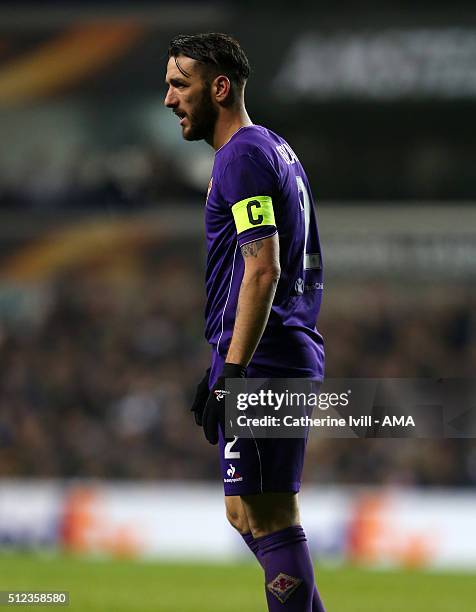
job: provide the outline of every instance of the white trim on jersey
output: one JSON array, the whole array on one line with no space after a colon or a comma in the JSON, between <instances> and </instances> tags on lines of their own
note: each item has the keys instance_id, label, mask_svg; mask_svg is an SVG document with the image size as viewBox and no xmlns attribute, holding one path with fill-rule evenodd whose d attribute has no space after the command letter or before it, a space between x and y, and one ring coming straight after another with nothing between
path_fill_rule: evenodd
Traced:
<instances>
[{"instance_id":1,"label":"white trim on jersey","mask_svg":"<svg viewBox=\"0 0 476 612\"><path fill-rule=\"evenodd\" d=\"M224 330L224 317L226 310L231 291L232 284L234 271L235 261L237 248L239 243L237 241L235 248L233 259L231 275L228 293L224 307L221 320L221 332L217 342L217 352L220 356L220 348L219 350L220 343Z\"/></svg>"},{"instance_id":2,"label":"white trim on jersey","mask_svg":"<svg viewBox=\"0 0 476 612\"><path fill-rule=\"evenodd\" d=\"M249 424L248 426L253 440L255 444L258 457L260 473L260 487L261 491L259 492L263 493L263 487L262 468L261 459L259 450L258 445L251 428Z\"/></svg>"},{"instance_id":3,"label":"white trim on jersey","mask_svg":"<svg viewBox=\"0 0 476 612\"><path fill-rule=\"evenodd\" d=\"M278 230L276 228L272 233L265 236L262 236L256 237L248 241L241 244L240 247L241 248L246 245L256 241L265 239L270 237L278 233Z\"/></svg>"}]
</instances>

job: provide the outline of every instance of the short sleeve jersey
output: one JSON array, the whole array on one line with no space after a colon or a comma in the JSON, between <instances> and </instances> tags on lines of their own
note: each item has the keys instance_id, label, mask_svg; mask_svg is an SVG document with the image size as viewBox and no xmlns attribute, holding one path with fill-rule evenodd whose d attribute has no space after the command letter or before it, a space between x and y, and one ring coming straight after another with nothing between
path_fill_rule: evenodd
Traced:
<instances>
[{"instance_id":1,"label":"short sleeve jersey","mask_svg":"<svg viewBox=\"0 0 476 612\"><path fill-rule=\"evenodd\" d=\"M207 303L206 308L206 338L219 354L225 358L232 336L239 293L244 271L244 261L241 251L242 245L277 234L279 238L281 274L267 324L251 363L264 376L310 377L322 380L324 373L324 353L323 340L316 327L323 292L323 265L314 203L307 178L299 159L286 141L262 126L253 125L240 128L226 144L217 150L208 191L205 217L208 254L206 276Z\"/></svg>"}]
</instances>

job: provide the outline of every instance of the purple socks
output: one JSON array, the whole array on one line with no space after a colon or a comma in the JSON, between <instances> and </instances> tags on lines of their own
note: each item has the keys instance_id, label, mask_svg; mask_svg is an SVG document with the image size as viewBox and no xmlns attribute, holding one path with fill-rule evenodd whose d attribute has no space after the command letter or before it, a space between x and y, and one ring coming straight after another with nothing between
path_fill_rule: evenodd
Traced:
<instances>
[{"instance_id":1,"label":"purple socks","mask_svg":"<svg viewBox=\"0 0 476 612\"><path fill-rule=\"evenodd\" d=\"M286 611L291 612L325 612L324 608L315 585L313 567L304 532L301 526L293 526L256 539L250 533L242 534L243 539L254 554L265 571L265 586L269 612Z\"/></svg>"},{"instance_id":2,"label":"purple socks","mask_svg":"<svg viewBox=\"0 0 476 612\"><path fill-rule=\"evenodd\" d=\"M243 539L251 551L255 556L263 568L263 565L260 554L258 541L253 536L251 532L247 532L249 533L241 534Z\"/></svg>"}]
</instances>

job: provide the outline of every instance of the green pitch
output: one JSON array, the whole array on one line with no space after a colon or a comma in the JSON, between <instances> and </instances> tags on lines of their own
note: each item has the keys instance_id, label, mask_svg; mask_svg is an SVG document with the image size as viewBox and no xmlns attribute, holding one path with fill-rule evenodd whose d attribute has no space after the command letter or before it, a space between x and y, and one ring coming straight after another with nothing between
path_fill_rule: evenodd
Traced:
<instances>
[{"instance_id":1,"label":"green pitch","mask_svg":"<svg viewBox=\"0 0 476 612\"><path fill-rule=\"evenodd\" d=\"M14 609L46 611L51 610L65 610L89 612L266 612L261 573L255 563L230 565L143 563L128 561L93 561L67 557L44 557L0 554L0 590L69 590L71 603L68 607L34 606L18 606ZM475 610L476 592L476 575L428 573L414 571L392 571L378 572L346 567L334 569L318 567L317 574L319 584L328 612L468 612ZM10 606L0 607L7 611Z\"/></svg>"}]
</instances>

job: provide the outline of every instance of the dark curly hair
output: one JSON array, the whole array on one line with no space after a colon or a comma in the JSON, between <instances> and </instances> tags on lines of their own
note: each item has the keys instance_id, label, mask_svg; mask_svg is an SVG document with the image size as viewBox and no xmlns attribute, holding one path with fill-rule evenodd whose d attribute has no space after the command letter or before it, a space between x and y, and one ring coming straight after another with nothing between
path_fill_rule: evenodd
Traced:
<instances>
[{"instance_id":1,"label":"dark curly hair","mask_svg":"<svg viewBox=\"0 0 476 612\"><path fill-rule=\"evenodd\" d=\"M249 62L243 50L237 41L229 35L221 33L204 33L191 35L177 35L171 40L168 50L168 58L172 57L176 58L181 55L191 58L202 64L204 69L204 74L208 77L214 77L220 74L227 76L232 84L242 89L251 72Z\"/></svg>"}]
</instances>

